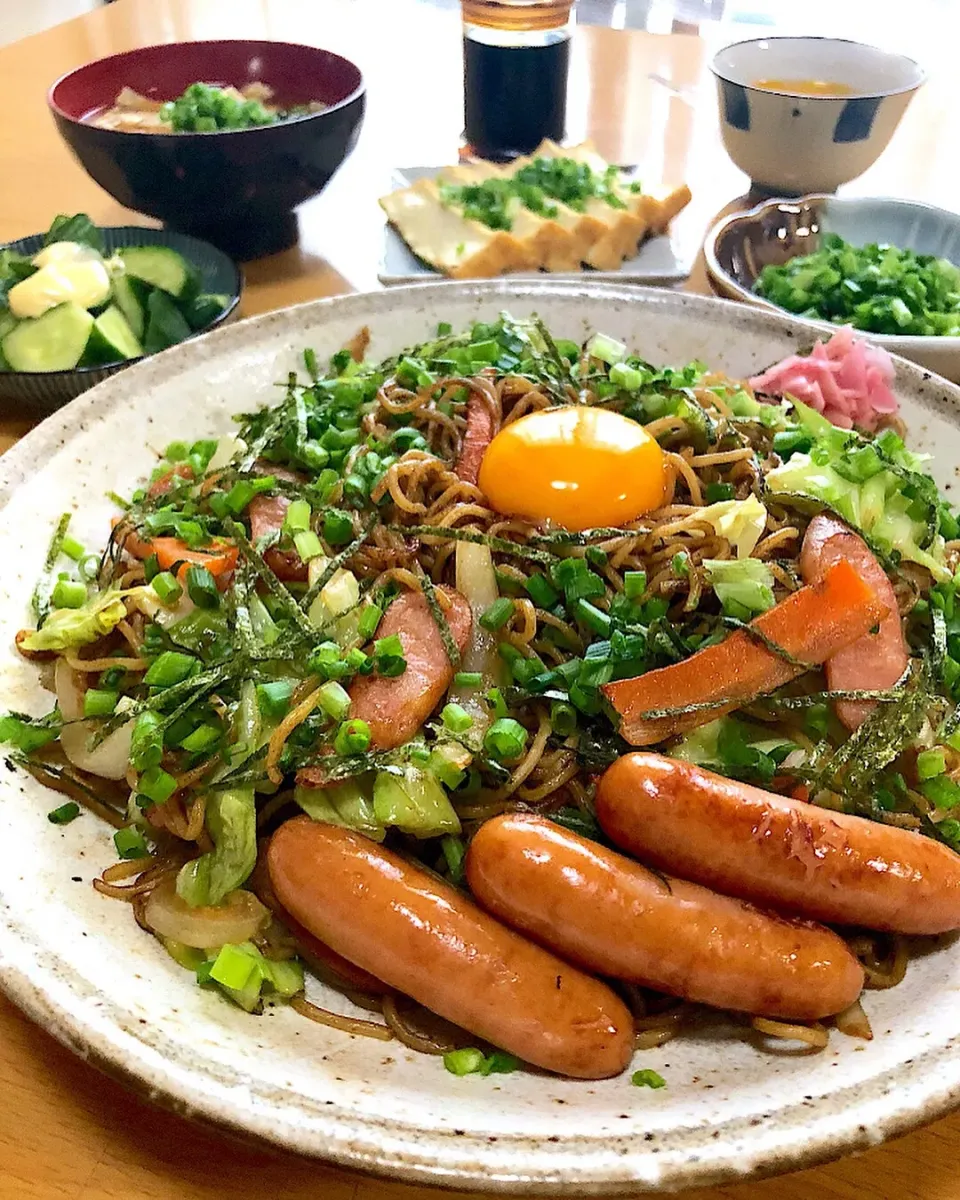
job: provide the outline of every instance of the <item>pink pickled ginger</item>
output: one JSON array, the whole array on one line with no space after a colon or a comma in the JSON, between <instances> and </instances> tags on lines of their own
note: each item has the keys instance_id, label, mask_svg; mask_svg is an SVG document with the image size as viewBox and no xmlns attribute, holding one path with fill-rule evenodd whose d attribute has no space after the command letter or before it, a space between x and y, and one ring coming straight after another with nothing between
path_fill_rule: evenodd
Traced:
<instances>
[{"instance_id":1,"label":"pink pickled ginger","mask_svg":"<svg viewBox=\"0 0 960 1200\"><path fill-rule=\"evenodd\" d=\"M876 430L882 418L898 412L898 403L891 389L894 372L893 360L885 350L855 337L851 326L843 326L825 343L818 339L809 356L791 355L748 382L755 391L776 395L793 397L824 415L834 425L846 429L856 427L868 431Z\"/></svg>"}]
</instances>

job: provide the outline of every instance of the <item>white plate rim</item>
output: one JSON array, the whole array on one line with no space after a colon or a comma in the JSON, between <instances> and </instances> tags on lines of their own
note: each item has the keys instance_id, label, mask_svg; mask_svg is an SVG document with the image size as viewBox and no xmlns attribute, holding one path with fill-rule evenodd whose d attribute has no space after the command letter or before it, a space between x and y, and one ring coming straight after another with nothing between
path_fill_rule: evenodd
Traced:
<instances>
[{"instance_id":1,"label":"white plate rim","mask_svg":"<svg viewBox=\"0 0 960 1200\"><path fill-rule=\"evenodd\" d=\"M930 1122L960 1102L960 1034L950 1038L935 1052L920 1054L866 1083L832 1091L821 1111L812 1100L794 1104L778 1119L779 1143L759 1155L748 1148L755 1120L734 1119L711 1127L728 1152L718 1162L702 1162L695 1130L685 1130L654 1164L649 1156L657 1151L632 1138L567 1138L563 1145L522 1134L498 1138L495 1146L467 1130L429 1131L424 1139L418 1126L318 1108L313 1112L283 1101L283 1093L257 1093L255 1080L204 1071L173 1057L162 1031L138 1029L106 996L77 1012L70 1002L87 984L42 959L42 946L31 944L0 892L0 985L13 1002L69 1049L160 1104L200 1121L350 1167L413 1182L513 1194L612 1195L738 1182L825 1162ZM340 305L361 319L397 300L399 292L333 297L250 319L152 357L78 398L32 431L0 460L0 513L8 501L19 475L60 439L122 403L123 391L134 381L145 387L161 381L175 357L203 363L213 350L239 349L253 328L282 327L292 314L322 317ZM605 297L630 305L659 305L704 316L722 310L743 333L776 331L801 340L804 324L726 301L662 290L561 283L551 280L519 285L512 281L426 284L403 290L413 297L450 289L466 299ZM938 410L960 425L960 389L904 360L896 360L897 379L918 391L924 407ZM842 1120L831 1103L843 1096ZM658 1166L655 1181L649 1177L650 1166Z\"/></svg>"}]
</instances>

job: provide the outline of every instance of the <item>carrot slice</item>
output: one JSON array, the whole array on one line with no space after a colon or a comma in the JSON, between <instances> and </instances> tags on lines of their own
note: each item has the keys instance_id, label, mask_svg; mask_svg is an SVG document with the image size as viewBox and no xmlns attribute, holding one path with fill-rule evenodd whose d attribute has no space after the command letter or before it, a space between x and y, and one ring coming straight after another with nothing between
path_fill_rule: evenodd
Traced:
<instances>
[{"instance_id":1,"label":"carrot slice","mask_svg":"<svg viewBox=\"0 0 960 1200\"><path fill-rule=\"evenodd\" d=\"M741 629L720 643L699 651L680 663L633 678L604 685L602 691L621 717L621 735L632 745L650 745L713 720L761 694L770 692L802 674L806 668L791 662ZM819 665L877 625L889 613L889 607L847 561L835 563L816 584L802 588L754 620L750 626L801 664ZM701 704L710 706L689 713L649 718L647 713Z\"/></svg>"},{"instance_id":2,"label":"carrot slice","mask_svg":"<svg viewBox=\"0 0 960 1200\"><path fill-rule=\"evenodd\" d=\"M123 550L135 558L143 560L155 553L161 570L170 570L177 562L185 564L177 571L182 583L187 568L191 565L204 565L215 578L226 576L237 567L238 551L235 545L222 539L215 540L212 550L193 550L178 538L163 536L148 538L142 537L135 529L123 534L121 543Z\"/></svg>"}]
</instances>

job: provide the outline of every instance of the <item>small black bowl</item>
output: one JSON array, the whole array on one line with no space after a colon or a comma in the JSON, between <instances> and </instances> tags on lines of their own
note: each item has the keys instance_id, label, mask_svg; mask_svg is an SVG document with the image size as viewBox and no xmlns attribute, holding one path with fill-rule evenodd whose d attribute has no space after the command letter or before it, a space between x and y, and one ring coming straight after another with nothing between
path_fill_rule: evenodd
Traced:
<instances>
[{"instance_id":1,"label":"small black bowl","mask_svg":"<svg viewBox=\"0 0 960 1200\"><path fill-rule=\"evenodd\" d=\"M131 226L101 227L107 257L125 246L167 246L177 251L200 272L201 291L229 296L226 308L207 326L192 336L198 336L227 323L236 317L242 289L242 275L235 263L213 246L190 236L170 231ZM13 402L13 409L20 415L42 418L108 377L142 359L137 358L116 363L45 372L0 371L0 400ZM42 250L45 234L35 234L1 246L18 254L33 255Z\"/></svg>"},{"instance_id":2,"label":"small black bowl","mask_svg":"<svg viewBox=\"0 0 960 1200\"><path fill-rule=\"evenodd\" d=\"M295 208L322 190L355 145L364 114L365 92L361 71L347 59L320 48L282 42L225 40L162 44L138 49L94 61L64 75L49 89L48 102L59 131L89 175L124 206L156 217L172 228L201 237L241 260L285 249L297 239ZM155 100L171 100L196 81L240 88L256 81L268 84L281 107L324 102L325 110L270 125L248 129L198 133L136 133L96 127L89 119L112 105L124 85Z\"/></svg>"}]
</instances>

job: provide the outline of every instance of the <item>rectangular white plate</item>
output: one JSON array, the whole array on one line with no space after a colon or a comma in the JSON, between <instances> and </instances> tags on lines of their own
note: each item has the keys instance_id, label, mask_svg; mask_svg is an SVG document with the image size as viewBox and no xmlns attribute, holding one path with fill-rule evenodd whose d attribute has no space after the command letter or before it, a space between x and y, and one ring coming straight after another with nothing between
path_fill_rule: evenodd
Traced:
<instances>
[{"instance_id":1,"label":"rectangular white plate","mask_svg":"<svg viewBox=\"0 0 960 1200\"><path fill-rule=\"evenodd\" d=\"M551 274L550 278L583 278L652 284L674 283L687 279L693 264L681 253L670 234L647 239L642 244L636 256L625 261L617 272L596 271L586 267L577 274ZM444 277L416 257L393 227L385 223L378 279L384 286L423 282ZM420 178L434 178L443 167L416 166L394 169L391 179L391 190L409 187ZM510 278L543 278L546 272L510 274Z\"/></svg>"}]
</instances>

